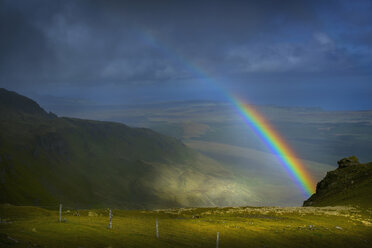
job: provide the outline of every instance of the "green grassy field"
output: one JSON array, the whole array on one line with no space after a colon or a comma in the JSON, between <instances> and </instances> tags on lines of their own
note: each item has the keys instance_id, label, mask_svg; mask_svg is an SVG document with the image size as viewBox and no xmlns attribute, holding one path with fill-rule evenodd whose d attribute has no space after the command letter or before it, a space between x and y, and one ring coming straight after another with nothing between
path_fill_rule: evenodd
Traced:
<instances>
[{"instance_id":1,"label":"green grassy field","mask_svg":"<svg viewBox=\"0 0 372 248\"><path fill-rule=\"evenodd\" d=\"M79 210L80 217L74 215L76 211L63 210L63 216L67 222L58 223L58 212L34 207L17 207L3 204L0 208L1 223L0 228L0 247L148 247L216 247L216 235L219 231L219 247L370 247L372 240L372 209L363 209L348 207L289 207L285 208L273 207L205 208L175 209L148 211L113 210L113 228L108 230L108 210ZM155 224L157 217L159 222L159 239L156 238Z\"/></svg>"}]
</instances>

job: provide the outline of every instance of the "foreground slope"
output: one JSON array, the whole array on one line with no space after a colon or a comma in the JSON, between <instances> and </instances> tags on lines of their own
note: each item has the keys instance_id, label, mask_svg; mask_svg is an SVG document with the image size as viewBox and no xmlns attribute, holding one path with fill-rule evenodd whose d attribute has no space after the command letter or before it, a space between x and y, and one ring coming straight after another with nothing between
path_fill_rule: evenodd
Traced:
<instances>
[{"instance_id":1,"label":"foreground slope","mask_svg":"<svg viewBox=\"0 0 372 248\"><path fill-rule=\"evenodd\" d=\"M253 200L253 196L245 186L236 184L233 175L216 162L191 150L178 140L157 133L149 129L133 128L118 123L93 121L70 118L60 118L51 113L47 113L35 102L14 92L0 89L0 202L22 205L37 205L46 206L61 202L70 207L94 207L112 206L130 208L147 208L177 206L241 205Z\"/></svg>"},{"instance_id":2,"label":"foreground slope","mask_svg":"<svg viewBox=\"0 0 372 248\"><path fill-rule=\"evenodd\" d=\"M63 211L62 215L66 222L58 223L58 212L32 207L17 207L6 205L0 206L0 215L2 219L0 226L0 247L99 247L109 247L113 248L124 247L216 247L216 235L219 231L219 248L245 247L338 247L370 247L372 240L371 211L348 207L312 207L280 208L276 207L254 208L249 207L231 208L195 208L146 211L113 210L112 229L107 228L109 222L108 209L79 211L79 216L73 211ZM159 226L159 237L157 240L155 225L157 218Z\"/></svg>"},{"instance_id":3,"label":"foreground slope","mask_svg":"<svg viewBox=\"0 0 372 248\"><path fill-rule=\"evenodd\" d=\"M365 207L372 207L372 162L363 164L361 164L355 156L354 156L337 161L339 166L336 170L328 172L325 178L318 183L316 189L316 193L312 195L309 199L304 202L303 206L326 206L347 205L351 205Z\"/></svg>"}]
</instances>

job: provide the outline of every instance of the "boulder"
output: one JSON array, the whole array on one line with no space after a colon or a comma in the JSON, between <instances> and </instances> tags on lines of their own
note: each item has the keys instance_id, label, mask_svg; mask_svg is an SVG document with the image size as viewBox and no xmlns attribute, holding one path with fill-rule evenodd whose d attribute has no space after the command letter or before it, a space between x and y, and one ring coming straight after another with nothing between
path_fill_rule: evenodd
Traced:
<instances>
[{"instance_id":1,"label":"boulder","mask_svg":"<svg viewBox=\"0 0 372 248\"><path fill-rule=\"evenodd\" d=\"M342 159L337 162L340 169L345 168L349 166L358 165L360 164L358 158L354 156L350 156L352 157L344 158Z\"/></svg>"}]
</instances>

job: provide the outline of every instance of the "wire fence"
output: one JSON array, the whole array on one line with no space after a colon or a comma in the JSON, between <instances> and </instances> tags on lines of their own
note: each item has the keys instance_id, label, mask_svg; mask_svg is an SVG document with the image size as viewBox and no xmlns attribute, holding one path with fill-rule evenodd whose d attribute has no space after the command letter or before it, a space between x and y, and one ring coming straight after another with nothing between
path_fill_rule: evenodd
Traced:
<instances>
[{"instance_id":1,"label":"wire fence","mask_svg":"<svg viewBox=\"0 0 372 248\"><path fill-rule=\"evenodd\" d=\"M58 211L58 222L62 223L67 221L66 217L71 216L80 216L83 214L92 217L103 216L107 216L108 225L107 226L108 230L113 228L113 212L111 208L104 208L92 210L88 208L79 208L68 206L67 207L60 203L60 204L37 205L13 205L19 207L32 207L43 208L47 210L51 210ZM155 235L158 240L160 237L159 227L160 225L158 217L156 217L155 222ZM216 234L216 247L219 248L219 241L220 235L218 231ZM0 220L1 223L1 217Z\"/></svg>"}]
</instances>

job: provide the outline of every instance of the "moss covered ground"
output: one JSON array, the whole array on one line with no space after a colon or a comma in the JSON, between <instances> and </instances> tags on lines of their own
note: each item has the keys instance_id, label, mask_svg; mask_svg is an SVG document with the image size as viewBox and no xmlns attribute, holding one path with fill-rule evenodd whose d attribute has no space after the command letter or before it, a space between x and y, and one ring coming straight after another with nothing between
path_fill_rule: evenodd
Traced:
<instances>
[{"instance_id":1,"label":"moss covered ground","mask_svg":"<svg viewBox=\"0 0 372 248\"><path fill-rule=\"evenodd\" d=\"M0 228L0 247L148 247L216 247L216 235L219 231L219 247L370 247L372 240L372 209L362 209L350 207L290 207L282 208L278 207L200 208L157 210L153 211L127 210L113 210L113 229L108 229L108 209L88 210L63 210L63 217L66 222L58 223L58 211L32 207L17 207L9 205L1 205L0 210L1 221ZM156 238L156 218L159 224L159 238Z\"/></svg>"}]
</instances>

